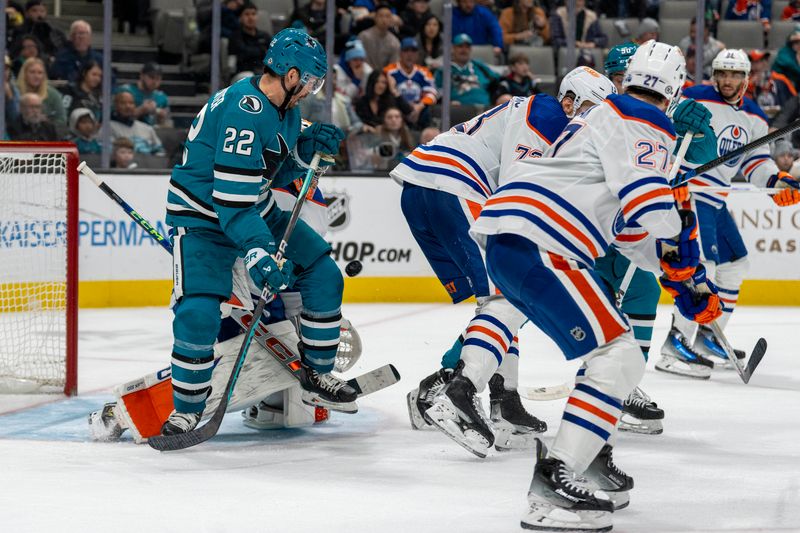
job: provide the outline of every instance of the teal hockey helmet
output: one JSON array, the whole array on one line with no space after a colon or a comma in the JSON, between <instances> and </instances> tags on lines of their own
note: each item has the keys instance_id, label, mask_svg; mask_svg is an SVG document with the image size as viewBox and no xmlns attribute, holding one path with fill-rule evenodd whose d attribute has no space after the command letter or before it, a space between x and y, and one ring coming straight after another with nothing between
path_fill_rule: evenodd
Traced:
<instances>
[{"instance_id":1,"label":"teal hockey helmet","mask_svg":"<svg viewBox=\"0 0 800 533\"><path fill-rule=\"evenodd\" d=\"M286 75L293 67L300 72L300 83L304 86L311 84L310 89L311 93L316 94L322 88L327 70L327 55L323 47L318 41L303 30L294 28L287 28L278 32L272 40L264 58L263 64L277 74L281 76Z\"/></svg>"},{"instance_id":2,"label":"teal hockey helmet","mask_svg":"<svg viewBox=\"0 0 800 533\"><path fill-rule=\"evenodd\" d=\"M619 44L610 49L604 64L604 70L608 76L615 73L620 72L624 73L627 68L628 62L630 58L635 52L638 47L636 43L630 42Z\"/></svg>"}]
</instances>

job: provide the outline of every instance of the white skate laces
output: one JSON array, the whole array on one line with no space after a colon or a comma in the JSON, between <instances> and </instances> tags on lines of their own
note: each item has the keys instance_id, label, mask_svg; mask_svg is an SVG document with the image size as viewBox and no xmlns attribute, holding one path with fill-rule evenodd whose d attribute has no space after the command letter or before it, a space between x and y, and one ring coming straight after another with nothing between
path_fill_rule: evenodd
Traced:
<instances>
[{"instance_id":1,"label":"white skate laces","mask_svg":"<svg viewBox=\"0 0 800 533\"><path fill-rule=\"evenodd\" d=\"M651 398L638 387L636 387L625 400L625 404L629 405L633 405L637 407L645 407L651 403Z\"/></svg>"},{"instance_id":2,"label":"white skate laces","mask_svg":"<svg viewBox=\"0 0 800 533\"><path fill-rule=\"evenodd\" d=\"M337 393L345 384L345 381L339 379L329 373L324 374L320 373L315 370L312 370L313 374L315 374L318 382L321 388L333 394Z\"/></svg>"}]
</instances>

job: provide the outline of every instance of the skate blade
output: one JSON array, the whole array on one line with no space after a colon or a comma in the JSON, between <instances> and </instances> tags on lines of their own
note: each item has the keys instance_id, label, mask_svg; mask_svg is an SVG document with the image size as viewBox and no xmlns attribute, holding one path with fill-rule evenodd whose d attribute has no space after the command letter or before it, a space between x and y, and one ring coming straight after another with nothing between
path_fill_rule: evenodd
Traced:
<instances>
[{"instance_id":1,"label":"skate blade","mask_svg":"<svg viewBox=\"0 0 800 533\"><path fill-rule=\"evenodd\" d=\"M350 414L354 414L358 412L358 407L355 401L353 402L331 402L312 394L307 394L307 391L303 391L302 402L307 405L315 407L323 407L330 410Z\"/></svg>"},{"instance_id":2,"label":"skate blade","mask_svg":"<svg viewBox=\"0 0 800 533\"><path fill-rule=\"evenodd\" d=\"M417 407L417 403L419 389L417 388L409 392L407 396L407 406L412 430L422 430L430 425L424 418Z\"/></svg>"},{"instance_id":3,"label":"skate blade","mask_svg":"<svg viewBox=\"0 0 800 533\"><path fill-rule=\"evenodd\" d=\"M623 414L619 421L618 430L626 432L650 435L658 435L663 433L663 426L661 420L654 419L652 420L643 420L624 413Z\"/></svg>"},{"instance_id":4,"label":"skate blade","mask_svg":"<svg viewBox=\"0 0 800 533\"><path fill-rule=\"evenodd\" d=\"M456 422L458 415L454 407L441 402L437 402L425 412L425 419L435 427L465 449L482 459L487 457L488 450L491 445L488 441L473 430L469 430L462 432L459 426Z\"/></svg>"},{"instance_id":5,"label":"skate blade","mask_svg":"<svg viewBox=\"0 0 800 533\"><path fill-rule=\"evenodd\" d=\"M504 421L498 420L492 420L495 430L495 449L500 452L518 450L530 450L535 448L537 440L536 433L531 431L525 432L516 431L515 426Z\"/></svg>"},{"instance_id":6,"label":"skate blade","mask_svg":"<svg viewBox=\"0 0 800 533\"><path fill-rule=\"evenodd\" d=\"M701 379L705 380L711 378L711 369L707 367L694 368L701 365L695 365L693 366L685 362L672 359L668 361L664 361L662 357L662 360L658 361L655 366L656 370L681 376L696 379Z\"/></svg>"},{"instance_id":7,"label":"skate blade","mask_svg":"<svg viewBox=\"0 0 800 533\"><path fill-rule=\"evenodd\" d=\"M523 529L542 531L573 532L603 532L610 531L613 526L611 513L604 511L573 511L555 506L551 504L534 502L530 504L529 512L522 518L520 524Z\"/></svg>"}]
</instances>

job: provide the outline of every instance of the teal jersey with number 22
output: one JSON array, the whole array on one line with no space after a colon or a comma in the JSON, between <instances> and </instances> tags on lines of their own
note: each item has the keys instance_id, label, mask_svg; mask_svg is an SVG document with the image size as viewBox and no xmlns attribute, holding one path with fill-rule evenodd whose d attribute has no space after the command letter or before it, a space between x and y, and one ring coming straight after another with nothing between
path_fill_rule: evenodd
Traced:
<instances>
[{"instance_id":1,"label":"teal jersey with number 22","mask_svg":"<svg viewBox=\"0 0 800 533\"><path fill-rule=\"evenodd\" d=\"M188 133L182 162L174 167L171 177L167 200L167 224L174 227L203 228L221 231L241 250L266 246L273 238L262 217L275 205L270 189L278 172L297 169L291 156L301 129L301 120L298 108L287 109L284 117L258 87L259 76L244 79L218 92L212 96L196 117Z\"/></svg>"}]
</instances>

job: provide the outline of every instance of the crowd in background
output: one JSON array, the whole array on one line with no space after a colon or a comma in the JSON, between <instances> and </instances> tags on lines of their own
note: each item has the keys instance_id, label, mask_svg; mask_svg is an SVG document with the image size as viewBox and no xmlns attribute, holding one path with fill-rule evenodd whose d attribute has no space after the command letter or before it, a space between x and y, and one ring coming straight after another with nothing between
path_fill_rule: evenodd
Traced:
<instances>
[{"instance_id":1,"label":"crowd in background","mask_svg":"<svg viewBox=\"0 0 800 533\"><path fill-rule=\"evenodd\" d=\"M429 0L337 0L335 14L335 65L327 80L334 85L334 99L327 103L324 90L302 102L303 117L314 122L328 116L349 135L341 153L339 168L369 171L390 169L419 143L435 137L441 124L443 22L431 10ZM162 67L153 61L143 65L137 83L114 85L110 117L102 117L101 89L103 73L102 54L92 47L92 28L85 20L74 21L66 34L51 25L46 6L41 0L29 0L25 4L9 1L5 91L7 138L14 140L73 140L83 153L99 153L98 131L103 121L108 119L112 133L114 166L125 168L135 164L135 154L164 155L158 129L172 126L169 99L161 89ZM562 0L457 0L453 2L451 80L451 115L460 121L515 96L527 96L542 91L553 92L555 84L544 85L537 75L537 67L525 53L510 53L513 46L549 47L555 56L567 44L568 12ZM749 50L753 70L748 94L765 110L776 128L800 117L796 87L800 84L800 26L777 51ZM659 36L659 8L666 0L575 0L577 64L602 69L595 51L607 50L609 39L600 24L601 19L637 18L640 22L627 38L637 44ZM222 0L222 36L228 40L237 73L231 81L259 73L271 36L259 28L259 17L270 16L248 0ZM726 46L714 37L719 19L758 20L768 33L772 16L770 0L708 1L703 40L703 80L695 80L695 21L686 19L686 36L677 43L686 54L690 83L709 83L712 58ZM285 22L305 29L324 43L327 18L326 0L300 0ZM210 48L210 0L196 0L201 50ZM129 20L134 31L138 26L151 29L142 8L118 13L118 21ZM781 14L782 20L800 20L800 1L790 1Z\"/></svg>"}]
</instances>

